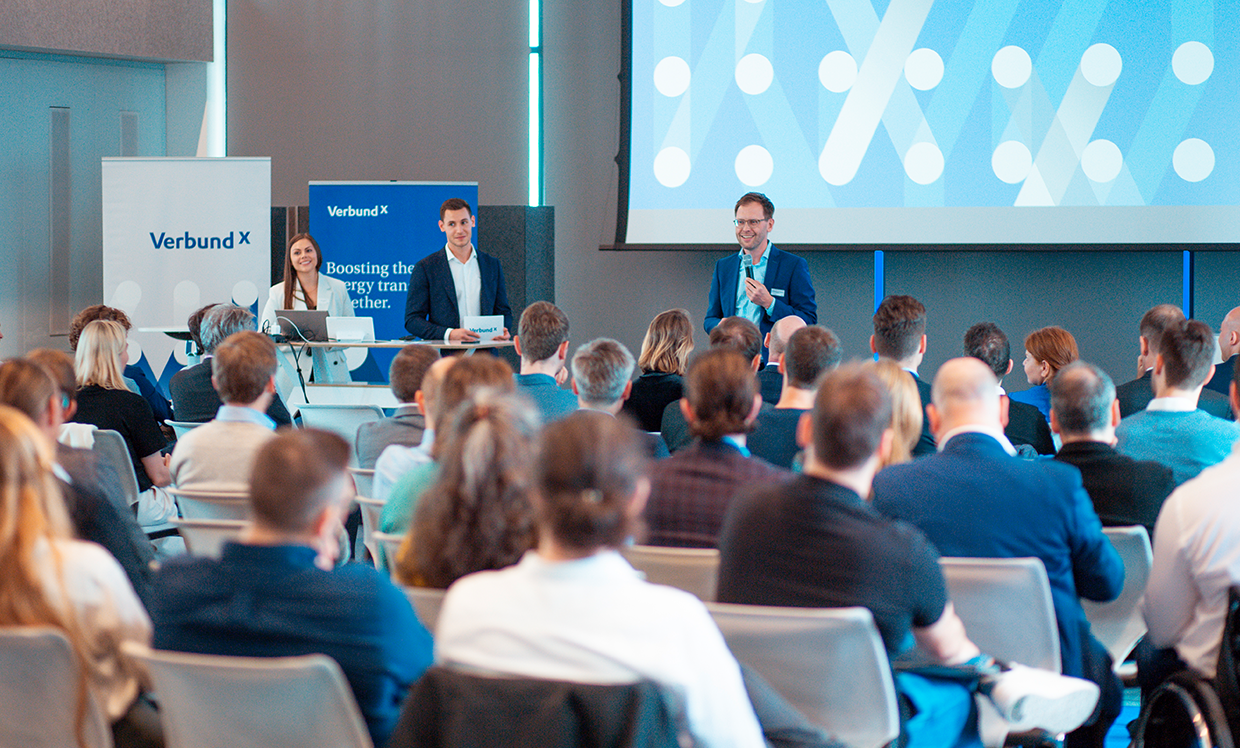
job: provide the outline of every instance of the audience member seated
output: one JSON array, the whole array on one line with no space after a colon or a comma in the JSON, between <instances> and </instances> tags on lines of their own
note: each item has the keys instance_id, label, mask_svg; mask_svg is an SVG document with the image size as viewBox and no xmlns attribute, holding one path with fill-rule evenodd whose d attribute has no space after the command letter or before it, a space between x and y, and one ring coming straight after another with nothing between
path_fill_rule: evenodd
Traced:
<instances>
[{"instance_id":1,"label":"audience member seated","mask_svg":"<svg viewBox=\"0 0 1240 748\"><path fill-rule=\"evenodd\" d=\"M650 324L644 338L637 364L642 373L632 384L630 396L624 403L623 410L635 419L640 429L647 432L660 432L663 411L669 404L680 400L683 394L684 375L689 356L694 347L693 326L688 312L683 309L673 309L659 313Z\"/></svg>"},{"instance_id":2,"label":"audience member seated","mask_svg":"<svg viewBox=\"0 0 1240 748\"><path fill-rule=\"evenodd\" d=\"M1002 432L997 381L989 367L972 357L947 361L936 374L928 416L941 451L909 463L884 468L874 479L874 508L888 517L913 523L943 555L982 558L1038 557L1046 568L1059 630L1063 674L1091 679L1102 689L1097 709L1086 724L1068 736L1067 746L1102 746L1107 731L1121 709L1122 690L1104 646L1092 636L1078 596L1103 603L1114 599L1120 594L1125 574L1121 559L1105 535L1076 469L1049 461L1020 460Z\"/></svg>"},{"instance_id":3,"label":"audience member seated","mask_svg":"<svg viewBox=\"0 0 1240 748\"><path fill-rule=\"evenodd\" d=\"M806 326L802 324L789 338L776 363L784 381L781 393L773 408L765 409L758 414L754 430L747 443L753 454L782 469L791 469L799 450L796 437L796 429L801 416L812 408L817 383L822 375L838 366L842 358L842 350L838 339L831 330L818 326ZM800 320L798 316L782 318L772 329L772 335L784 320Z\"/></svg>"},{"instance_id":4,"label":"audience member seated","mask_svg":"<svg viewBox=\"0 0 1240 748\"><path fill-rule=\"evenodd\" d=\"M621 683L650 678L680 695L693 738L700 746L764 746L763 736L748 699L739 668L702 603L686 592L644 582L617 552L631 537L650 485L643 474L645 451L635 430L601 412L581 411L544 427L536 471L534 496L538 519L538 546L510 568L468 575L452 586L445 598L437 629L436 660L443 664L511 676L599 683Z\"/></svg>"},{"instance_id":5,"label":"audience member seated","mask_svg":"<svg viewBox=\"0 0 1240 748\"><path fill-rule=\"evenodd\" d=\"M870 364L855 363L827 374L820 385L812 413L801 421L799 436L809 452L804 474L782 487L756 487L738 496L720 539L719 602L796 607L866 607L871 611L889 657L894 659L917 644L923 657L942 665L966 664L988 672L979 691L992 694L1002 680L1012 687L1023 677L1018 671L1002 675L969 639L949 599L935 548L922 533L907 524L882 517L865 502L873 476L887 457L896 436L890 426L893 408L888 391ZM896 686L909 716L902 728L908 745L978 745L972 692L978 681L939 679L903 672L896 675ZM1082 683L1051 677L1047 697L1054 691L1060 708L1068 707ZM848 678L838 672L827 677Z\"/></svg>"},{"instance_id":6,"label":"audience member seated","mask_svg":"<svg viewBox=\"0 0 1240 748\"><path fill-rule=\"evenodd\" d=\"M391 417L362 424L358 427L356 438L356 455L359 468L374 469L377 459L387 446L395 444L407 447L415 447L421 444L427 425L419 398L424 398L422 384L427 371L440 357L438 350L430 346L413 344L401 349L393 359L389 369L389 385L399 404Z\"/></svg>"},{"instance_id":7,"label":"audience member seated","mask_svg":"<svg viewBox=\"0 0 1240 748\"><path fill-rule=\"evenodd\" d=\"M1025 339L1025 355L1023 366L1026 377L1031 387L1026 390L1009 394L1010 399L1015 402L1036 406L1043 418L1049 423L1050 399L1049 385L1058 371L1080 357L1076 342L1070 333L1062 328L1051 326L1032 331Z\"/></svg>"},{"instance_id":8,"label":"audience member seated","mask_svg":"<svg viewBox=\"0 0 1240 748\"><path fill-rule=\"evenodd\" d=\"M382 574L365 564L349 564L333 569L342 513L351 497L346 469L350 449L345 439L325 431L306 429L282 431L259 450L249 486L253 520L239 541L225 544L221 558L179 557L165 562L155 579L151 611L156 649L206 654L269 657L322 653L336 660L345 674L377 748L382 748L396 720L407 689L431 663L432 638L416 618L405 595Z\"/></svg>"},{"instance_id":9,"label":"audience member seated","mask_svg":"<svg viewBox=\"0 0 1240 748\"><path fill-rule=\"evenodd\" d=\"M550 422L577 410L577 400L571 392L561 389L560 385L567 376L566 364L569 334L569 322L565 314L556 306L546 301L537 301L527 307L519 319L518 334L514 342L520 361L520 372L516 378L517 389L530 399L537 408L543 422Z\"/></svg>"},{"instance_id":10,"label":"audience member seated","mask_svg":"<svg viewBox=\"0 0 1240 748\"><path fill-rule=\"evenodd\" d=\"M125 361L122 375L127 381L125 386L143 397L151 408L153 414L158 421L162 422L173 418L172 406L146 374L142 368L135 364L129 364ZM86 325L93 321L101 319L114 321L120 324L126 334L132 329L132 324L128 316L123 310L103 305L94 305L81 310L71 321L68 337L71 351L76 352L80 336ZM134 387L128 387L131 382Z\"/></svg>"},{"instance_id":11,"label":"audience member seated","mask_svg":"<svg viewBox=\"0 0 1240 748\"><path fill-rule=\"evenodd\" d=\"M1154 525L1164 501L1176 486L1171 469L1156 462L1135 460L1115 450L1115 428L1120 422L1119 409L1114 386L1108 375L1092 364L1077 361L1060 371L1051 386L1051 423L1064 444L1054 459L1075 466L1081 472L1083 484L1103 525L1108 526L1144 525L1153 538Z\"/></svg>"},{"instance_id":12,"label":"audience member seated","mask_svg":"<svg viewBox=\"0 0 1240 748\"><path fill-rule=\"evenodd\" d=\"M446 445L454 440L454 435L448 431L456 422L455 415L460 406L482 389L493 389L504 394L513 393L515 389L513 373L508 364L501 359L491 356L471 356L459 358L442 370L442 383L438 385L435 404L432 411L435 425L443 427L444 433L436 434L429 453L423 452L415 462L411 456L409 466L391 485L390 492L376 497L386 501L380 520L380 531L391 534L404 534L410 526L422 493L437 480L439 467ZM385 450L378 463L385 477L395 473L393 466L396 457L408 457L407 448L393 446ZM437 362L430 372L435 373L442 363Z\"/></svg>"},{"instance_id":13,"label":"audience member seated","mask_svg":"<svg viewBox=\"0 0 1240 748\"><path fill-rule=\"evenodd\" d=\"M1225 397L1229 395L1230 385L1232 381L1237 359L1237 354L1240 354L1240 307L1235 307L1229 311L1221 323L1218 337L1219 351L1223 361L1216 365L1213 376L1207 381L1206 388Z\"/></svg>"},{"instance_id":14,"label":"audience member seated","mask_svg":"<svg viewBox=\"0 0 1240 748\"><path fill-rule=\"evenodd\" d=\"M452 413L453 424L446 430L437 480L424 491L417 504L414 519L394 568L394 575L404 585L445 589L466 574L510 566L535 545L535 520L530 498L534 453L537 447L539 423L535 410L522 399L481 388Z\"/></svg>"},{"instance_id":15,"label":"audience member seated","mask_svg":"<svg viewBox=\"0 0 1240 748\"><path fill-rule=\"evenodd\" d=\"M752 362L752 366L755 376L762 364L762 336L756 324L749 320L741 317L727 317L720 321L709 334L710 349L723 348L740 353ZM670 452L675 452L689 445L694 440L678 401L667 404L663 412L660 428L664 443ZM771 408L771 403L763 403L763 409Z\"/></svg>"},{"instance_id":16,"label":"audience member seated","mask_svg":"<svg viewBox=\"0 0 1240 748\"><path fill-rule=\"evenodd\" d=\"M686 397L679 402L696 441L667 459L655 462L650 469L651 490L645 513L648 535L647 542L653 545L710 548L715 547L724 518L735 494L741 486L754 481L781 482L789 476L763 459L751 456L746 446L746 435L753 427L761 402L750 361L742 355L728 349L710 349L691 358L686 381Z\"/></svg>"},{"instance_id":17,"label":"audience member seated","mask_svg":"<svg viewBox=\"0 0 1240 748\"><path fill-rule=\"evenodd\" d=\"M1152 372L1152 379L1155 396L1143 410L1123 419L1116 429L1118 451L1135 459L1155 461L1172 468L1177 486L1194 477L1204 469L1221 461L1229 454L1232 445L1240 436L1240 425L1198 410L1198 398L1206 381L1213 372L1213 334L1207 325L1194 319L1169 324L1159 342Z\"/></svg>"},{"instance_id":18,"label":"audience member seated","mask_svg":"<svg viewBox=\"0 0 1240 748\"><path fill-rule=\"evenodd\" d=\"M220 304L209 308L202 320L200 332L204 353L201 363L179 370L170 381L169 386L178 420L189 422L205 422L215 418L222 401L212 385L212 368L210 359L214 354L216 347L231 335L239 331L255 329L255 317L250 311L230 304ZM292 419L280 397L275 394L266 413L278 426L291 425Z\"/></svg>"},{"instance_id":19,"label":"audience member seated","mask_svg":"<svg viewBox=\"0 0 1240 748\"><path fill-rule=\"evenodd\" d=\"M1162 336L1171 325L1183 322L1186 318L1182 310L1175 305L1163 304L1150 309L1140 320L1139 333L1138 379L1116 386L1116 392L1120 405L1121 418L1126 418L1145 409L1154 396L1152 375ZM1226 394L1203 389L1198 401L1198 408L1218 417L1232 419L1232 412Z\"/></svg>"},{"instance_id":20,"label":"audience member seated","mask_svg":"<svg viewBox=\"0 0 1240 748\"><path fill-rule=\"evenodd\" d=\"M157 718L147 701L139 700L140 674L136 665L121 654L120 645L127 641L148 644L151 637L151 622L116 560L96 544L72 539L69 516L52 472L53 454L49 443L29 419L13 408L0 405L0 555L4 571L0 576L0 627L45 626L60 630L69 640L83 668L78 694L88 689L112 726L117 747L161 745ZM73 724L73 713L62 717Z\"/></svg>"},{"instance_id":21,"label":"audience member seated","mask_svg":"<svg viewBox=\"0 0 1240 748\"><path fill-rule=\"evenodd\" d=\"M116 431L124 438L133 464L139 492L136 513L139 524L147 531L165 526L169 519L178 515L175 501L162 489L171 484L167 458L161 452L167 442L145 399L127 389L121 379L122 361L128 345L122 325L109 320L97 320L86 325L81 334L75 360L78 385L78 409L72 419L77 422ZM167 538L158 538L157 546L171 553L178 544Z\"/></svg>"},{"instance_id":22,"label":"audience member seated","mask_svg":"<svg viewBox=\"0 0 1240 748\"><path fill-rule=\"evenodd\" d=\"M186 326L192 342L193 342L196 355L200 357L205 353L205 348L202 341L201 334L201 325L206 314L219 303L212 302L201 307L191 313L187 319Z\"/></svg>"},{"instance_id":23,"label":"audience member seated","mask_svg":"<svg viewBox=\"0 0 1240 748\"><path fill-rule=\"evenodd\" d=\"M423 376L418 403L423 415L425 425L421 442L416 446L392 444L384 448L375 462L375 474L372 485L373 498L385 502L389 500L392 488L406 473L421 465L432 462L435 442L435 429L441 411L439 401L443 380L448 370L460 359L453 356L437 359Z\"/></svg>"},{"instance_id":24,"label":"audience member seated","mask_svg":"<svg viewBox=\"0 0 1240 748\"><path fill-rule=\"evenodd\" d=\"M764 345L767 350L767 361L758 372L757 377L764 403L774 404L780 399L784 385L784 374L780 368L779 359L786 349L787 343L792 334L808 324L800 316L790 315L775 322L765 336Z\"/></svg>"},{"instance_id":25,"label":"audience member seated","mask_svg":"<svg viewBox=\"0 0 1240 748\"><path fill-rule=\"evenodd\" d=\"M1004 378L1013 368L1008 337L994 323L982 322L974 325L965 333L963 355L979 359L988 366L999 380L1001 399L1006 408L1007 421L1004 427L1004 434L1014 446L1026 445L1038 454L1051 455L1055 454L1055 445L1047 420L1035 405L1011 399L1002 388Z\"/></svg>"},{"instance_id":26,"label":"audience member seated","mask_svg":"<svg viewBox=\"0 0 1240 748\"><path fill-rule=\"evenodd\" d=\"M1157 519L1153 565L1143 605L1151 650L1139 656L1139 678L1145 694L1170 675L1188 666L1207 679L1215 677L1227 609L1229 588L1240 583L1240 502L1235 501L1240 479L1240 451L1234 449L1228 458L1177 488L1166 501ZM1232 406L1240 413L1240 393L1237 388L1240 377L1234 374L1229 396Z\"/></svg>"},{"instance_id":27,"label":"audience member seated","mask_svg":"<svg viewBox=\"0 0 1240 748\"><path fill-rule=\"evenodd\" d=\"M14 408L32 420L42 433L49 446L54 446L52 470L62 494L75 535L79 539L98 543L117 560L140 599L146 600L151 574L152 546L139 527L129 507L120 500L115 500L99 490L92 452L58 444L57 439L65 412L65 399L56 384L43 368L30 360L12 359L0 365L0 403Z\"/></svg>"},{"instance_id":28,"label":"audience member seated","mask_svg":"<svg viewBox=\"0 0 1240 748\"><path fill-rule=\"evenodd\" d=\"M934 438L929 429L929 420L925 416L925 411L931 400L930 384L919 377L918 370L927 349L926 325L927 315L924 305L913 297L904 295L895 295L884 298L873 316L874 332L870 339L871 351L880 357L892 360L912 375L917 386L923 409L923 430L912 452L914 457L933 453L935 449Z\"/></svg>"},{"instance_id":29,"label":"audience member seated","mask_svg":"<svg viewBox=\"0 0 1240 748\"><path fill-rule=\"evenodd\" d=\"M577 396L580 409L599 411L614 416L619 414L631 391L632 383L631 379L635 364L632 354L619 342L606 338L600 338L580 346L575 352L571 362L572 380L572 390ZM659 434L643 433L651 457L657 459L669 456L666 446Z\"/></svg>"},{"instance_id":30,"label":"audience member seated","mask_svg":"<svg viewBox=\"0 0 1240 748\"><path fill-rule=\"evenodd\" d=\"M890 359L880 359L866 364L885 386L892 400L892 419L890 425L894 435L890 452L880 460L880 468L907 462L912 459L912 451L921 437L924 415L916 380L909 372Z\"/></svg>"},{"instance_id":31,"label":"audience member seated","mask_svg":"<svg viewBox=\"0 0 1240 748\"><path fill-rule=\"evenodd\" d=\"M275 424L265 413L275 393L276 349L270 337L248 330L235 333L216 346L211 362L213 387L223 401L215 419L192 430L177 441L169 467L173 481L179 489L206 491L243 492L247 490L255 457L259 449L274 436Z\"/></svg>"}]
</instances>

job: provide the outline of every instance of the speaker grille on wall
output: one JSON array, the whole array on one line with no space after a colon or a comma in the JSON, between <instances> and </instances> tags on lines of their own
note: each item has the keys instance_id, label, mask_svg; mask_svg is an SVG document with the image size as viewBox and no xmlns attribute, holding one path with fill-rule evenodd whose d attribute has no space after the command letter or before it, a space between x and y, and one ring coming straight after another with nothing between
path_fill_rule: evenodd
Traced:
<instances>
[{"instance_id":1,"label":"speaker grille on wall","mask_svg":"<svg viewBox=\"0 0 1240 748\"><path fill-rule=\"evenodd\" d=\"M66 107L50 107L49 189L49 335L67 335L72 315L70 293L70 272L72 245L71 214L70 109Z\"/></svg>"},{"instance_id":2,"label":"speaker grille on wall","mask_svg":"<svg viewBox=\"0 0 1240 748\"><path fill-rule=\"evenodd\" d=\"M139 155L138 142L138 128L139 116L137 112L120 111L120 143L119 156L124 157L135 157Z\"/></svg>"}]
</instances>

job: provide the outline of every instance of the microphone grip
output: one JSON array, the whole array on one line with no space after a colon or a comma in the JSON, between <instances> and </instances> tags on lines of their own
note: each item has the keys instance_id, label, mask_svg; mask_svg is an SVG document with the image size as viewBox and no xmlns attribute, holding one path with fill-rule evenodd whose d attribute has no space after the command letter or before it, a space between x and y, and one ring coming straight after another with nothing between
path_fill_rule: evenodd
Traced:
<instances>
[{"instance_id":1,"label":"microphone grip","mask_svg":"<svg viewBox=\"0 0 1240 748\"><path fill-rule=\"evenodd\" d=\"M751 280L754 279L754 273L752 265L746 265L745 268L746 277Z\"/></svg>"}]
</instances>

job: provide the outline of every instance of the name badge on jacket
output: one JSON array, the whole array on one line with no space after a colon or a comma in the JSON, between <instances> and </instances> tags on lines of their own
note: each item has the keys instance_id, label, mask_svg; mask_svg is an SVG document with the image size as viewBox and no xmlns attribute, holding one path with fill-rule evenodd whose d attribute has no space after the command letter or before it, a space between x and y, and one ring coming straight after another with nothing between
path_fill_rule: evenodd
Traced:
<instances>
[{"instance_id":1,"label":"name badge on jacket","mask_svg":"<svg viewBox=\"0 0 1240 748\"><path fill-rule=\"evenodd\" d=\"M769 292L773 297L784 297L786 292L782 289L770 289Z\"/></svg>"}]
</instances>

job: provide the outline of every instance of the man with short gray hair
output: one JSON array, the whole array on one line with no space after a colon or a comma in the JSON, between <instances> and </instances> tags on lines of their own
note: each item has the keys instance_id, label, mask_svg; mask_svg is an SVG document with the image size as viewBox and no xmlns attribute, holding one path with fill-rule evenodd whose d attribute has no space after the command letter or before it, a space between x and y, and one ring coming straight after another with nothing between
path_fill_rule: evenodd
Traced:
<instances>
[{"instance_id":1,"label":"man with short gray hair","mask_svg":"<svg viewBox=\"0 0 1240 748\"><path fill-rule=\"evenodd\" d=\"M204 349L204 355L201 363L185 368L173 375L169 387L177 420L189 422L206 422L213 419L222 404L221 400L211 381L212 369L210 360L217 346L234 333L255 328L255 316L249 310L230 304L221 304L214 307L203 317L200 328L200 336ZM265 412L278 426L292 424L292 418L277 392Z\"/></svg>"},{"instance_id":2,"label":"man with short gray hair","mask_svg":"<svg viewBox=\"0 0 1240 748\"><path fill-rule=\"evenodd\" d=\"M580 409L601 411L616 417L631 392L631 379L635 366L635 359L625 346L613 339L599 338L580 346L574 354L571 362L572 390L577 396ZM670 456L666 445L659 434L641 433L645 434L651 455L656 459Z\"/></svg>"},{"instance_id":3,"label":"man with short gray hair","mask_svg":"<svg viewBox=\"0 0 1240 748\"><path fill-rule=\"evenodd\" d=\"M1078 360L1061 370L1051 384L1051 426L1062 438L1062 447L1054 459L1077 467L1101 522L1106 526L1144 525L1151 536L1161 506L1175 486L1171 469L1152 461L1138 461L1115 450L1115 427L1120 420L1114 384L1107 374L1092 364Z\"/></svg>"}]
</instances>

